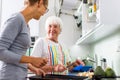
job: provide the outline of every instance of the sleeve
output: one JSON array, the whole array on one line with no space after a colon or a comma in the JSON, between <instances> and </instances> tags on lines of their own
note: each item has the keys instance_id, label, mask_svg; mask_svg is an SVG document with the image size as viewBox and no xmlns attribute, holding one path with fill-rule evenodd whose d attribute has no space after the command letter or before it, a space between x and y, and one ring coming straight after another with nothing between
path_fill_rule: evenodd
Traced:
<instances>
[{"instance_id":1,"label":"sleeve","mask_svg":"<svg viewBox=\"0 0 120 80\"><path fill-rule=\"evenodd\" d=\"M33 49L31 53L31 56L37 57L41 57L42 55L43 46L43 42L41 38L39 38L39 40L38 38L36 42L35 40L35 43L33 47Z\"/></svg>"},{"instance_id":2,"label":"sleeve","mask_svg":"<svg viewBox=\"0 0 120 80\"><path fill-rule=\"evenodd\" d=\"M8 63L18 63L20 61L21 57L21 56L9 50L9 48L13 43L16 37L20 31L21 27L21 24L19 20L15 18L11 18L7 20L2 28L4 29L1 30L0 37L0 60L1 60Z\"/></svg>"}]
</instances>

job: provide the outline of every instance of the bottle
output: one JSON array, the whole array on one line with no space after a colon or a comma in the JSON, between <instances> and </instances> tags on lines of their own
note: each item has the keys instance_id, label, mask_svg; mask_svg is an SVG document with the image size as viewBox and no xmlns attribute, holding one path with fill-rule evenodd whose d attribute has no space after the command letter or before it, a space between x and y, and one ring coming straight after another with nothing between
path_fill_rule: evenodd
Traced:
<instances>
[{"instance_id":1,"label":"bottle","mask_svg":"<svg viewBox=\"0 0 120 80\"><path fill-rule=\"evenodd\" d=\"M97 9L96 0L94 0L93 7L93 12L96 12Z\"/></svg>"},{"instance_id":2,"label":"bottle","mask_svg":"<svg viewBox=\"0 0 120 80\"><path fill-rule=\"evenodd\" d=\"M93 6L93 10L95 13L97 9L96 4L95 2Z\"/></svg>"},{"instance_id":3,"label":"bottle","mask_svg":"<svg viewBox=\"0 0 120 80\"><path fill-rule=\"evenodd\" d=\"M107 67L107 62L105 58L104 57L101 61L101 66L103 69L104 71Z\"/></svg>"}]
</instances>

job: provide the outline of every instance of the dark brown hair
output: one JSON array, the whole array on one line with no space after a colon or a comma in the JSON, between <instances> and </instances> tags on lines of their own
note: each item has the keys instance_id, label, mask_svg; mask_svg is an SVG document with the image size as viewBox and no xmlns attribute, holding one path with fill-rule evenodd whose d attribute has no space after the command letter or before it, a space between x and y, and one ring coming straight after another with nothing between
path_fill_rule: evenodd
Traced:
<instances>
[{"instance_id":1,"label":"dark brown hair","mask_svg":"<svg viewBox=\"0 0 120 80\"><path fill-rule=\"evenodd\" d=\"M40 2L40 0L29 0L30 4L30 5L34 5L36 2ZM46 5L48 5L48 0L43 0L43 4Z\"/></svg>"}]
</instances>

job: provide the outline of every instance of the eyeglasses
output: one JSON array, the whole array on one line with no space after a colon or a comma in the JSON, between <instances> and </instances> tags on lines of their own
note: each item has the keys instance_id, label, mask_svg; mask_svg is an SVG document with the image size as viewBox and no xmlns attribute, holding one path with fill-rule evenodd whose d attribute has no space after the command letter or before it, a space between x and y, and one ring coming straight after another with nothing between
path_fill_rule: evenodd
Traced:
<instances>
[{"instance_id":1,"label":"eyeglasses","mask_svg":"<svg viewBox=\"0 0 120 80\"><path fill-rule=\"evenodd\" d=\"M49 10L45 4L44 6L46 10L46 14Z\"/></svg>"}]
</instances>

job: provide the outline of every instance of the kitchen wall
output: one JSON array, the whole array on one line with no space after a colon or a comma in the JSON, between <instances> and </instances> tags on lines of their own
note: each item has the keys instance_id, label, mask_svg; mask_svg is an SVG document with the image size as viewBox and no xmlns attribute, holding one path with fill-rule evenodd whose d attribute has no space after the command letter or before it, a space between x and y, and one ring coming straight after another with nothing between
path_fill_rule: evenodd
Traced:
<instances>
[{"instance_id":1,"label":"kitchen wall","mask_svg":"<svg viewBox=\"0 0 120 80\"><path fill-rule=\"evenodd\" d=\"M77 59L81 59L82 60L87 58L85 57L89 57L87 56L92 57L94 56L91 54L91 49L90 45L76 45L76 44L72 46L70 50L70 53L72 57L71 57L73 61Z\"/></svg>"},{"instance_id":2,"label":"kitchen wall","mask_svg":"<svg viewBox=\"0 0 120 80\"><path fill-rule=\"evenodd\" d=\"M116 74L119 75L120 75L120 69L119 71L120 64L119 60L120 62L120 27L118 30L111 34L110 34L107 36L101 39L96 42L90 44L80 45L74 45L71 51L73 52L71 53L75 53L77 54L73 54L71 55L75 58L80 57L81 59L85 59L86 57L90 57L94 59L96 59L94 60L98 62L96 63L91 65L95 66L93 67L100 66L101 66L101 61L99 61L103 58L106 58L107 62L107 67L109 67L113 68L114 71L115 69Z\"/></svg>"},{"instance_id":3,"label":"kitchen wall","mask_svg":"<svg viewBox=\"0 0 120 80\"><path fill-rule=\"evenodd\" d=\"M1 6L2 8L0 13L1 15L1 26L2 26L4 22L11 14L19 11L23 8L24 4L24 0L17 1L15 0L9 0L11 1L7 0L1 0L2 4L1 2ZM18 3L20 4L15 4Z\"/></svg>"},{"instance_id":4,"label":"kitchen wall","mask_svg":"<svg viewBox=\"0 0 120 80\"><path fill-rule=\"evenodd\" d=\"M120 69L119 71L120 64L119 60L120 62L120 46L119 48L120 44L120 28L119 30L108 36L101 40L100 40L97 42L91 45L92 49L91 48L91 53L98 55L97 56L98 65L102 65L101 64L100 60L103 58L106 58L107 60L107 66L113 68L115 70L116 74L120 75Z\"/></svg>"}]
</instances>

